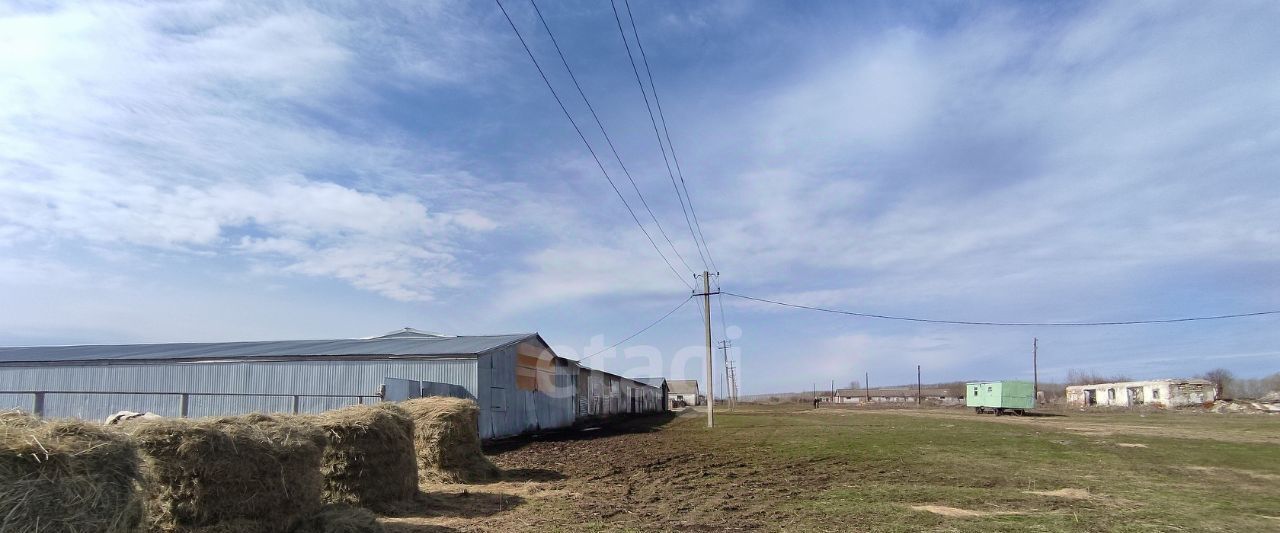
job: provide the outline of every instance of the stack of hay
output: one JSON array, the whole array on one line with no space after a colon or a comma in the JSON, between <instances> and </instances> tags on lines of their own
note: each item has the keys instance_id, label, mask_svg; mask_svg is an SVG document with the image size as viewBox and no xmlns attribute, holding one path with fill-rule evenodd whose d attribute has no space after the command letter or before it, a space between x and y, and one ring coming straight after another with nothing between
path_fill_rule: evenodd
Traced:
<instances>
[{"instance_id":1,"label":"stack of hay","mask_svg":"<svg viewBox=\"0 0 1280 533\"><path fill-rule=\"evenodd\" d=\"M417 495L418 478L414 450L414 422L404 410L394 404L384 403L375 405L357 405L309 417L311 423L323 431L326 442L322 464L324 479L324 500L331 503L356 505L384 513L394 513Z\"/></svg>"},{"instance_id":2,"label":"stack of hay","mask_svg":"<svg viewBox=\"0 0 1280 533\"><path fill-rule=\"evenodd\" d=\"M96 532L131 533L141 531L143 514L139 460L136 447L123 435L81 421L57 421L45 423L18 413L2 413L0 417L0 531L66 533Z\"/></svg>"},{"instance_id":3,"label":"stack of hay","mask_svg":"<svg viewBox=\"0 0 1280 533\"><path fill-rule=\"evenodd\" d=\"M170 419L133 423L129 427L143 453L146 477L149 485L148 518L152 531L275 533L289 531L320 511L322 480L320 466L325 440L320 430L295 417L280 417L253 414L244 416L209 419Z\"/></svg>"},{"instance_id":4,"label":"stack of hay","mask_svg":"<svg viewBox=\"0 0 1280 533\"><path fill-rule=\"evenodd\" d=\"M479 409L472 400L444 397L428 397L401 402L401 406L412 416L415 424L416 448L420 475L431 480L449 483L473 483L491 480L500 476L501 472L481 451L478 427Z\"/></svg>"}]
</instances>

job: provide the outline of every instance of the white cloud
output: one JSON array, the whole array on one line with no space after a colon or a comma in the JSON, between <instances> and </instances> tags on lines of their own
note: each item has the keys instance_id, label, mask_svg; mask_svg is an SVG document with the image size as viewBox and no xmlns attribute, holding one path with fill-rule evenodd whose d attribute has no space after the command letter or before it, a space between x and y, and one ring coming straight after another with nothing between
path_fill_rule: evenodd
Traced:
<instances>
[{"instance_id":1,"label":"white cloud","mask_svg":"<svg viewBox=\"0 0 1280 533\"><path fill-rule=\"evenodd\" d=\"M644 247L629 247L614 245L565 242L530 254L522 265L504 278L505 293L501 307L504 312L518 312L580 300L623 294L634 296L675 295L688 290L681 287L675 276L643 239L627 239L623 241L641 241Z\"/></svg>"},{"instance_id":2,"label":"white cloud","mask_svg":"<svg viewBox=\"0 0 1280 533\"><path fill-rule=\"evenodd\" d=\"M423 40L400 39L404 49L391 60L383 59L377 13L343 13L297 6L282 9L221 3L131 4L93 2L55 6L41 11L0 11L0 72L0 156L0 245L63 242L142 250L149 248L243 257L260 272L271 271L341 279L357 287L402 300L430 299L435 290L465 282L454 256L454 241L498 226L472 206L487 193L434 199L448 208L432 210L420 189L442 189L467 176L437 166L448 158L420 145L410 148L393 134L345 133L365 129L363 117L344 113L353 100L372 98L370 83L438 83L465 81L480 71L464 61L487 53L480 37L470 37L451 4L405 8L393 24L417 24ZM449 25L433 33L433 23Z\"/></svg>"},{"instance_id":3,"label":"white cloud","mask_svg":"<svg viewBox=\"0 0 1280 533\"><path fill-rule=\"evenodd\" d=\"M1274 46L1250 10L1215 10L1213 17L1186 7L1128 4L1094 9L1045 27L997 10L941 33L902 29L875 34L838 59L785 76L767 105L748 113L719 109L721 116L748 116L752 122L716 128L753 131L748 145L728 146L713 161L745 161L714 190L724 191L723 208L706 208L708 235L732 278L744 284L797 283L795 272L843 272L820 283L896 295L898 300L948 295L972 298L991 290L1020 291L1033 298L1037 289L1131 277L1186 261L1280 261L1280 202L1268 177L1276 172L1273 154L1280 144L1276 69L1258 68L1274 58Z\"/></svg>"}]
</instances>

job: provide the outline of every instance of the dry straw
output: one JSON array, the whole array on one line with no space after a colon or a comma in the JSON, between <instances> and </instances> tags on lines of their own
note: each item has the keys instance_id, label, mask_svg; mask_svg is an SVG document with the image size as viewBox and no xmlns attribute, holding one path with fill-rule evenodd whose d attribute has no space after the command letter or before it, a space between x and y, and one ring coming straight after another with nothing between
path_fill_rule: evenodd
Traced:
<instances>
[{"instance_id":1,"label":"dry straw","mask_svg":"<svg viewBox=\"0 0 1280 533\"><path fill-rule=\"evenodd\" d=\"M473 483L491 480L500 476L501 472L481 451L478 427L478 408L472 400L443 397L430 397L405 401L400 404L413 418L415 425L415 437L418 460L419 474L426 479L449 483Z\"/></svg>"},{"instance_id":2,"label":"dry straw","mask_svg":"<svg viewBox=\"0 0 1280 533\"><path fill-rule=\"evenodd\" d=\"M324 476L324 500L331 503L356 505L384 513L394 513L417 495L418 476L414 451L414 423L406 411L394 404L384 403L375 405L357 405L309 417L308 421L322 430L327 441L322 462L322 472Z\"/></svg>"},{"instance_id":3,"label":"dry straw","mask_svg":"<svg viewBox=\"0 0 1280 533\"><path fill-rule=\"evenodd\" d=\"M318 513L303 521L292 533L384 533L384 527L378 523L375 515L366 509L337 505L326 507Z\"/></svg>"},{"instance_id":4,"label":"dry straw","mask_svg":"<svg viewBox=\"0 0 1280 533\"><path fill-rule=\"evenodd\" d=\"M46 423L19 413L0 413L0 532L76 533L120 533L141 531L143 516L142 496L139 485L140 471L137 449L126 436L99 426L79 421L55 421Z\"/></svg>"},{"instance_id":5,"label":"dry straw","mask_svg":"<svg viewBox=\"0 0 1280 533\"><path fill-rule=\"evenodd\" d=\"M321 431L297 417L252 415L206 419L168 419L135 423L128 426L143 453L146 477L149 485L148 521L152 531L273 533L290 531L303 519L313 516L320 510L322 481L320 463L325 441Z\"/></svg>"}]
</instances>

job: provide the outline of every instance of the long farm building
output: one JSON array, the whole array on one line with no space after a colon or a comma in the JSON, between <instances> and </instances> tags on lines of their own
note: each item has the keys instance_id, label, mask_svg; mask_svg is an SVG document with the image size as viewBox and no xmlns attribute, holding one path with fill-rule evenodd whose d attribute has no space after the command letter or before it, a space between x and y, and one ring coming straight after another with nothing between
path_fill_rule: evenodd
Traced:
<instances>
[{"instance_id":1,"label":"long farm building","mask_svg":"<svg viewBox=\"0 0 1280 533\"><path fill-rule=\"evenodd\" d=\"M52 418L104 419L120 410L193 417L261 412L314 413L354 404L436 395L474 399L480 407L480 436L487 439L570 426L583 419L663 411L666 385L647 383L585 367L558 356L537 333L476 336L446 336L407 329L375 338L290 341L10 347L0 347L0 409L14 408Z\"/></svg>"}]
</instances>

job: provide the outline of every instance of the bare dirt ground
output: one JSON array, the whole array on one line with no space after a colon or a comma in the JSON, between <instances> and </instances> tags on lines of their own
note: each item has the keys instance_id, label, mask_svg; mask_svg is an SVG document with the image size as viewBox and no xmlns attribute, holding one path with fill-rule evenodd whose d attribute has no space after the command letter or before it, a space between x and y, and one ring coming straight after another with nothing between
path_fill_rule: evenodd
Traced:
<instances>
[{"instance_id":1,"label":"bare dirt ground","mask_svg":"<svg viewBox=\"0 0 1280 533\"><path fill-rule=\"evenodd\" d=\"M823 461L791 460L756 465L742 457L700 452L673 439L669 433L653 430L654 423L666 423L666 419L642 420L581 434L559 435L542 440L496 444L494 461L507 472L508 482L468 486L430 485L423 487L436 502L446 504L441 516L387 519L388 531L471 531L584 529L685 530L705 531L770 529L796 521L793 515L777 507L776 502L802 495L833 480ZM518 505L534 507L515 513L500 512Z\"/></svg>"},{"instance_id":2,"label":"bare dirt ground","mask_svg":"<svg viewBox=\"0 0 1280 533\"><path fill-rule=\"evenodd\" d=\"M473 485L423 485L424 499L416 510L382 520L390 533L465 531L1010 531L1110 531L1114 530L1263 531L1276 529L1274 502L1280 496L1279 465L1280 418L1238 416L1230 420L1176 416L1167 418L1120 414L1035 417L979 417L963 410L804 410L783 406L723 413L715 430L706 430L701 413L637 419L607 427L492 443L485 450L507 474L502 482ZM1116 446L1115 435L1148 448Z\"/></svg>"}]
</instances>

